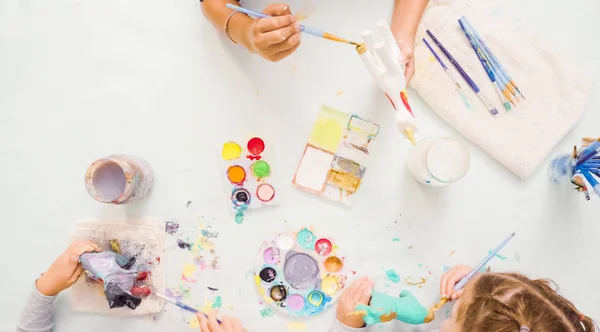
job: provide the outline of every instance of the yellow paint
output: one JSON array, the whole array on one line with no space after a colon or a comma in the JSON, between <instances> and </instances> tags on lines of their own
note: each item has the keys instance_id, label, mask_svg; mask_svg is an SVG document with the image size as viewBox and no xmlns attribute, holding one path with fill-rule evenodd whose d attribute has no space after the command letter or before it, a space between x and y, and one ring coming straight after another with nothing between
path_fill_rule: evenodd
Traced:
<instances>
[{"instance_id":1,"label":"yellow paint","mask_svg":"<svg viewBox=\"0 0 600 332\"><path fill-rule=\"evenodd\" d=\"M300 322L290 322L287 324L287 328L293 331L301 331L306 330L306 325Z\"/></svg>"},{"instance_id":2,"label":"yellow paint","mask_svg":"<svg viewBox=\"0 0 600 332\"><path fill-rule=\"evenodd\" d=\"M343 94L345 92L341 90L337 90L339 91L336 91L336 95L338 95L338 96Z\"/></svg>"},{"instance_id":3,"label":"yellow paint","mask_svg":"<svg viewBox=\"0 0 600 332\"><path fill-rule=\"evenodd\" d=\"M336 277L332 275L328 276L322 280L322 291L327 294L329 295L333 295L334 294L339 290L339 286L338 281Z\"/></svg>"},{"instance_id":4,"label":"yellow paint","mask_svg":"<svg viewBox=\"0 0 600 332\"><path fill-rule=\"evenodd\" d=\"M436 58L432 55L431 54L428 58L429 62L436 62Z\"/></svg>"},{"instance_id":5,"label":"yellow paint","mask_svg":"<svg viewBox=\"0 0 600 332\"><path fill-rule=\"evenodd\" d=\"M237 143L233 142L228 142L223 145L222 152L222 158L226 160L234 160L240 157L240 156L242 149Z\"/></svg>"},{"instance_id":6,"label":"yellow paint","mask_svg":"<svg viewBox=\"0 0 600 332\"><path fill-rule=\"evenodd\" d=\"M348 114L323 106L320 111L309 139L309 143L332 153L336 152L343 137L343 131L350 118Z\"/></svg>"},{"instance_id":7,"label":"yellow paint","mask_svg":"<svg viewBox=\"0 0 600 332\"><path fill-rule=\"evenodd\" d=\"M260 96L260 91L259 90L255 90L256 95L259 96Z\"/></svg>"},{"instance_id":8,"label":"yellow paint","mask_svg":"<svg viewBox=\"0 0 600 332\"><path fill-rule=\"evenodd\" d=\"M334 169L330 169L327 176L327 183L328 183L342 189L346 190L348 194L352 194L356 192L361 182L359 178L350 173L349 173Z\"/></svg>"},{"instance_id":9,"label":"yellow paint","mask_svg":"<svg viewBox=\"0 0 600 332\"><path fill-rule=\"evenodd\" d=\"M183 276L187 279L188 279L193 276L195 271L196 271L196 265L189 263L185 263L182 273Z\"/></svg>"},{"instance_id":10,"label":"yellow paint","mask_svg":"<svg viewBox=\"0 0 600 332\"><path fill-rule=\"evenodd\" d=\"M189 327L190 327L194 329L198 329L200 325L199 322L198 318L195 316L193 316L188 323Z\"/></svg>"}]
</instances>

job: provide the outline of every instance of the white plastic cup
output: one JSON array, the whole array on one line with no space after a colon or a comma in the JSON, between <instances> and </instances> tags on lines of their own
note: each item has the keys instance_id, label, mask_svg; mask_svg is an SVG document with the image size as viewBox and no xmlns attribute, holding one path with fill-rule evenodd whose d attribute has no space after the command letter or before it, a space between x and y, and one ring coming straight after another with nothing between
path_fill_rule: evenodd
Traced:
<instances>
[{"instance_id":1,"label":"white plastic cup","mask_svg":"<svg viewBox=\"0 0 600 332\"><path fill-rule=\"evenodd\" d=\"M470 166L470 156L467 148L462 143L452 138L444 137L438 138L429 138L418 141L409 154L407 160L407 166L409 171L417 181L423 184L435 187L442 187L455 182L462 178L467 172Z\"/></svg>"}]
</instances>

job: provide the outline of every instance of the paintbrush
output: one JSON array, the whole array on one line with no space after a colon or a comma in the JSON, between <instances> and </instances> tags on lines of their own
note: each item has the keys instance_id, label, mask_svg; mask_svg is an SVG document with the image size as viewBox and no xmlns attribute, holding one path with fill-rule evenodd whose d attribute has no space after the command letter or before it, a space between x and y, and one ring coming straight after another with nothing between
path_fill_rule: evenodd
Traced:
<instances>
[{"instance_id":1,"label":"paintbrush","mask_svg":"<svg viewBox=\"0 0 600 332\"><path fill-rule=\"evenodd\" d=\"M466 284L477 274L479 270L487 264L515 235L515 232L513 232L501 243L492 251L491 251L487 257L476 266L464 277L454 286L454 292L457 292L463 289ZM449 300L446 298L442 298L439 303L436 304L429 309L429 312L424 321L424 323L428 323L432 321L435 317L435 312Z\"/></svg>"},{"instance_id":2,"label":"paintbrush","mask_svg":"<svg viewBox=\"0 0 600 332\"><path fill-rule=\"evenodd\" d=\"M209 318L207 314L188 305L180 301L174 299L162 294L158 293L153 293L157 296L165 300L166 301L171 303L185 310L195 314L200 313L201 313L207 318ZM217 321L220 325L222 323L218 318Z\"/></svg>"},{"instance_id":3,"label":"paintbrush","mask_svg":"<svg viewBox=\"0 0 600 332\"><path fill-rule=\"evenodd\" d=\"M327 32L321 31L321 30L303 25L299 25L302 32L326 39L339 42L351 44L359 47L359 44L355 42L342 38ZM251 17L256 18L267 18L272 17L263 13L230 4L226 4L226 7L245 14Z\"/></svg>"},{"instance_id":4,"label":"paintbrush","mask_svg":"<svg viewBox=\"0 0 600 332\"><path fill-rule=\"evenodd\" d=\"M446 73L451 79L455 84L460 91L462 91L462 88L459 83L446 65L443 61L438 55L435 51L430 45L424 37L423 41L427 47L431 52L435 58L442 67Z\"/></svg>"},{"instance_id":5,"label":"paintbrush","mask_svg":"<svg viewBox=\"0 0 600 332\"><path fill-rule=\"evenodd\" d=\"M486 107L490 114L495 116L498 115L498 111L492 104L486 96L484 95L476 84L458 63L455 59L449 52L433 34L428 28L426 31L427 33L446 56L469 85Z\"/></svg>"},{"instance_id":6,"label":"paintbrush","mask_svg":"<svg viewBox=\"0 0 600 332\"><path fill-rule=\"evenodd\" d=\"M491 51L487 45L476 31L470 24L466 18L466 17L462 16L461 18L466 25L473 33L473 34L481 46L483 51L493 64L495 64L498 68L506 77L508 81L508 87L511 91L514 94L518 93L522 99L526 99L523 95L516 84L505 69L500 63L496 57Z\"/></svg>"},{"instance_id":7,"label":"paintbrush","mask_svg":"<svg viewBox=\"0 0 600 332\"><path fill-rule=\"evenodd\" d=\"M496 76L493 71L491 65L488 60L483 53L480 47L472 34L469 32L461 19L459 19L458 22L460 26L467 38L477 56L481 63L484 69L491 81L493 86L501 101L506 110L511 110L511 106L507 98L500 89Z\"/></svg>"}]
</instances>

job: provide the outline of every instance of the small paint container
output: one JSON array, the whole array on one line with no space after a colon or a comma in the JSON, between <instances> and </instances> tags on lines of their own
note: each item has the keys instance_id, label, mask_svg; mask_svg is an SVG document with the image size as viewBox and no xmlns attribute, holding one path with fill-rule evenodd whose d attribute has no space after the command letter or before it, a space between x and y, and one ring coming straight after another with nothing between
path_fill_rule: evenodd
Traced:
<instances>
[{"instance_id":1,"label":"small paint container","mask_svg":"<svg viewBox=\"0 0 600 332\"><path fill-rule=\"evenodd\" d=\"M573 157L569 154L562 154L552 159L548 167L547 172L549 179L553 182L559 184L564 184L566 183L571 184L571 180L573 176Z\"/></svg>"},{"instance_id":2,"label":"small paint container","mask_svg":"<svg viewBox=\"0 0 600 332\"><path fill-rule=\"evenodd\" d=\"M466 174L470 166L470 156L466 147L461 143L453 138L445 137L439 138L428 138L420 141L413 147L408 156L407 161L407 165L408 169L418 182L429 186L438 187L446 186L459 180Z\"/></svg>"},{"instance_id":3,"label":"small paint container","mask_svg":"<svg viewBox=\"0 0 600 332\"><path fill-rule=\"evenodd\" d=\"M112 155L95 161L88 169L85 176L85 185L87 190L90 195L99 202L117 204L125 204L144 197L152 188L154 181L152 169L148 163L140 157L129 155Z\"/></svg>"}]
</instances>

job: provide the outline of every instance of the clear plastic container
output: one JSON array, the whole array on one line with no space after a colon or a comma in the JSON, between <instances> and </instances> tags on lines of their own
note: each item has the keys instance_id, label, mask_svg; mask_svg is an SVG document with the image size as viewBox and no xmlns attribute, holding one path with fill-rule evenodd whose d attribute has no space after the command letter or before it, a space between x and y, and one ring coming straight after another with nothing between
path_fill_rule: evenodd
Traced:
<instances>
[{"instance_id":1,"label":"clear plastic container","mask_svg":"<svg viewBox=\"0 0 600 332\"><path fill-rule=\"evenodd\" d=\"M463 144L452 138L446 137L430 138L421 140L413 147L408 156L407 161L407 165L408 169L418 182L429 186L440 187L456 182L466 174L470 166L470 156L468 150Z\"/></svg>"}]
</instances>

